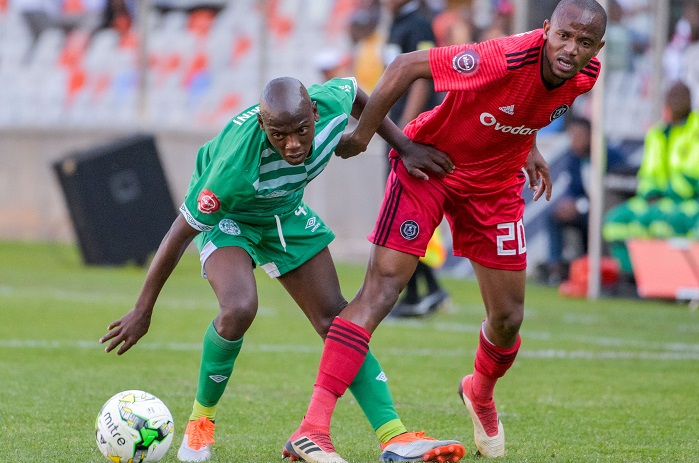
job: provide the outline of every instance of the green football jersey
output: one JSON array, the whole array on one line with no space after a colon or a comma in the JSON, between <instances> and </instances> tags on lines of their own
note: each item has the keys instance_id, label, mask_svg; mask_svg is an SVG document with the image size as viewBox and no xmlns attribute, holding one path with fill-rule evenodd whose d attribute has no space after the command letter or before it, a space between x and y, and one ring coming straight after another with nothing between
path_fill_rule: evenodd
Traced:
<instances>
[{"instance_id":1,"label":"green football jersey","mask_svg":"<svg viewBox=\"0 0 699 463\"><path fill-rule=\"evenodd\" d=\"M202 146L197 155L195 169L180 211L191 226L201 231L208 231L229 213L252 219L256 217L269 217L293 210L300 204L305 186L326 167L348 122L357 89L355 78L335 78L322 85L313 85L308 89L311 100L316 102L320 119L315 125L315 133L311 153L302 164L294 166L286 162L269 142L265 133L258 124L259 105L253 106L235 116L217 136Z\"/></svg>"}]
</instances>

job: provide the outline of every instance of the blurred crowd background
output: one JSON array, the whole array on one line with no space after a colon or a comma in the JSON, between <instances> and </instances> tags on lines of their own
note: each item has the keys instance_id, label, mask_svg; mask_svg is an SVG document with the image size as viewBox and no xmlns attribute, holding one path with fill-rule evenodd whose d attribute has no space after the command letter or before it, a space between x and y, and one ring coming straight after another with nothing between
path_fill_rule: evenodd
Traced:
<instances>
[{"instance_id":1,"label":"blurred crowd background","mask_svg":"<svg viewBox=\"0 0 699 463\"><path fill-rule=\"evenodd\" d=\"M80 126L84 127L149 125L187 130L216 130L232 115L255 102L264 83L274 76L292 74L308 84L323 80L318 68L343 67L346 73L365 68L372 58L367 49L367 40L378 46L386 36L387 15L379 0L0 0L0 127ZM608 5L611 22L607 35L607 107L610 113L625 116L608 118L607 132L616 138L641 137L652 122L653 39L656 2L645 0L609 0ZM420 7L432 21L440 44L481 40L540 27L557 1L473 0L421 0ZM670 1L663 75L669 80L683 76L693 79L697 60L683 58L691 53L699 10L692 2ZM374 72L360 76L367 82L379 75L380 66L374 66Z\"/></svg>"},{"instance_id":2,"label":"blurred crowd background","mask_svg":"<svg viewBox=\"0 0 699 463\"><path fill-rule=\"evenodd\" d=\"M432 25L436 46L479 41L540 28L558 0L36 0L0 0L0 199L0 214L11 219L0 223L0 239L70 240L75 236L51 165L67 153L135 132L154 133L175 202L180 203L190 176L197 147L217 133L233 115L256 103L263 86L272 78L289 74L309 85L337 76L353 75L368 94L397 51L387 38L397 10L416 11ZM664 91L679 79L691 89L693 110L699 106L699 0L605 0L609 21L603 53L603 137L622 160L623 169L606 179L605 209L632 197L637 187L636 174L643 160L643 141L650 128L661 119ZM362 261L367 245L364 238L372 226L382 196L385 147L374 147L360 160L347 161L315 181L306 198L337 232L336 256ZM556 191L565 192L573 179L565 171L572 137L561 117L538 135L539 144L554 173ZM552 238L549 234L551 204L527 205L526 223L530 264L546 263ZM592 98L586 94L574 104L572 118L592 118ZM446 268L457 274L468 274L468 264L447 259ZM571 251L567 237L562 251L567 262L585 251L584 244Z\"/></svg>"}]
</instances>

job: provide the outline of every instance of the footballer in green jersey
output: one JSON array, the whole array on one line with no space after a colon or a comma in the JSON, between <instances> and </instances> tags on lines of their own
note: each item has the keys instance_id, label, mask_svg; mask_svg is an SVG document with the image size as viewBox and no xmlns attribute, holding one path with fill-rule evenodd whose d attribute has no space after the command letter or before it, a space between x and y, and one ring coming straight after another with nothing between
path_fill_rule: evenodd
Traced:
<instances>
[{"instance_id":1,"label":"footballer in green jersey","mask_svg":"<svg viewBox=\"0 0 699 463\"><path fill-rule=\"evenodd\" d=\"M127 314L110 324L100 342L108 344L105 350L125 354L148 330L157 297L189 244L195 239L200 251L202 269L218 300L220 312L205 331L198 385L193 407L178 454L179 461L205 461L210 459L215 426L216 408L231 375L246 332L256 315L258 302L253 263L261 265L271 277L276 277L300 307L321 337L325 337L334 318L347 303L341 292L337 274L327 245L333 238L332 233L302 200L304 187L324 169L338 144L343 144L342 132L350 116L359 117L368 98L352 78L336 79L307 89L296 79L285 77L269 81L261 94L260 103L235 116L220 133L199 150L193 176L179 214L156 252L135 305ZM441 442L417 433L408 433L397 414L381 366L370 352L360 373L350 388L382 443L390 442L404 461L415 461L415 440L419 448L439 446ZM406 166L416 177L427 178L426 169L442 176L454 169L447 156L433 148L413 143L387 118L377 132L400 153ZM308 438L317 443L318 450L304 457L305 461L343 462L334 449L322 444L322 433Z\"/></svg>"}]
</instances>

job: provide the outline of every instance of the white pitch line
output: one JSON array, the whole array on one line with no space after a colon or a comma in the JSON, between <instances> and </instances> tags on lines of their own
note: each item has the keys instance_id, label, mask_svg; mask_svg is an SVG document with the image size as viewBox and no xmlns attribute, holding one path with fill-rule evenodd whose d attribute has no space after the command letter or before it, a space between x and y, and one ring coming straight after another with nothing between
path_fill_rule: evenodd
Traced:
<instances>
[{"instance_id":1,"label":"white pitch line","mask_svg":"<svg viewBox=\"0 0 699 463\"><path fill-rule=\"evenodd\" d=\"M668 361L685 360L699 360L699 352L689 351L654 352L650 351L601 351L548 349L538 350L521 349L518 358L551 359L585 359L608 360L664 360ZM101 350L105 347L97 342L80 340L76 341L16 340L0 340L0 349L88 349ZM470 357L474 355L474 351L460 348L448 349L381 348L380 352L382 356L443 357ZM321 346L306 346L255 344L249 343L244 345L243 351L309 354L321 354ZM168 343L144 342L137 345L136 349L175 351L201 351L201 343Z\"/></svg>"},{"instance_id":2,"label":"white pitch line","mask_svg":"<svg viewBox=\"0 0 699 463\"><path fill-rule=\"evenodd\" d=\"M615 338L581 335L576 335L568 333L556 334L549 332L544 332L530 331L523 329L521 330L523 341L527 339L532 339L544 341L570 341L577 342L599 346L616 347L636 347L641 348L674 351L689 351L699 353L699 344L693 343L669 343L651 342L642 340ZM465 333L476 333L480 332L480 325L452 323L436 323L433 325L438 331ZM421 328L424 329L424 323Z\"/></svg>"}]
</instances>

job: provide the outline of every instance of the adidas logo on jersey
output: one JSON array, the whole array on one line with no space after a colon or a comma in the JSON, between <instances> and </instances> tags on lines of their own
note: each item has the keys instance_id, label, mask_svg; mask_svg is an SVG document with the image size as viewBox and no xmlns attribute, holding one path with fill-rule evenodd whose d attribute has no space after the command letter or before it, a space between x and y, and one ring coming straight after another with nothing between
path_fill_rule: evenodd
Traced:
<instances>
[{"instance_id":1,"label":"adidas logo on jersey","mask_svg":"<svg viewBox=\"0 0 699 463\"><path fill-rule=\"evenodd\" d=\"M504 106L497 108L501 111L505 113L510 115L514 115L514 105L510 105L508 106Z\"/></svg>"}]
</instances>

